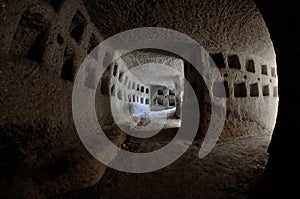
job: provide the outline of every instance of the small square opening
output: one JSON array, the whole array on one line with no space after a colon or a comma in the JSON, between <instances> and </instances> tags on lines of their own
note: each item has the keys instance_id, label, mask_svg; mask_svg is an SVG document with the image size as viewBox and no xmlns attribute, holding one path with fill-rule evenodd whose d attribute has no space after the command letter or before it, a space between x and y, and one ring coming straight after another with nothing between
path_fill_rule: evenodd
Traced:
<instances>
[{"instance_id":1,"label":"small square opening","mask_svg":"<svg viewBox=\"0 0 300 199\"><path fill-rule=\"evenodd\" d=\"M159 89L157 91L157 95L163 95L163 90Z\"/></svg>"},{"instance_id":2,"label":"small square opening","mask_svg":"<svg viewBox=\"0 0 300 199\"><path fill-rule=\"evenodd\" d=\"M228 67L230 68L237 69L241 69L241 65L239 59L237 55L231 55L229 56L228 57Z\"/></svg>"},{"instance_id":3,"label":"small square opening","mask_svg":"<svg viewBox=\"0 0 300 199\"><path fill-rule=\"evenodd\" d=\"M259 95L259 88L257 83L253 84L251 84L250 87L250 97L258 97Z\"/></svg>"},{"instance_id":4,"label":"small square opening","mask_svg":"<svg viewBox=\"0 0 300 199\"><path fill-rule=\"evenodd\" d=\"M211 57L215 64L218 68L225 68L225 64L223 55L222 53L218 53L216 54L210 54Z\"/></svg>"},{"instance_id":5,"label":"small square opening","mask_svg":"<svg viewBox=\"0 0 300 199\"><path fill-rule=\"evenodd\" d=\"M266 75L268 75L268 70L267 65L262 65L261 68L261 74Z\"/></svg>"},{"instance_id":6,"label":"small square opening","mask_svg":"<svg viewBox=\"0 0 300 199\"><path fill-rule=\"evenodd\" d=\"M175 106L176 104L175 103L175 99L169 99L169 106Z\"/></svg>"},{"instance_id":7,"label":"small square opening","mask_svg":"<svg viewBox=\"0 0 300 199\"><path fill-rule=\"evenodd\" d=\"M263 96L269 96L270 92L269 91L269 87L270 86L267 85L263 86L262 91L263 89Z\"/></svg>"},{"instance_id":8,"label":"small square opening","mask_svg":"<svg viewBox=\"0 0 300 199\"><path fill-rule=\"evenodd\" d=\"M254 60L250 59L252 60L247 60L246 63L246 71L255 73L255 65Z\"/></svg>"},{"instance_id":9,"label":"small square opening","mask_svg":"<svg viewBox=\"0 0 300 199\"><path fill-rule=\"evenodd\" d=\"M271 72L272 77L276 77L276 71L274 67L273 69L272 67Z\"/></svg>"},{"instance_id":10,"label":"small square opening","mask_svg":"<svg viewBox=\"0 0 300 199\"><path fill-rule=\"evenodd\" d=\"M238 98L247 97L247 91L246 84L244 83L240 83L238 84L234 84L234 96Z\"/></svg>"}]
</instances>

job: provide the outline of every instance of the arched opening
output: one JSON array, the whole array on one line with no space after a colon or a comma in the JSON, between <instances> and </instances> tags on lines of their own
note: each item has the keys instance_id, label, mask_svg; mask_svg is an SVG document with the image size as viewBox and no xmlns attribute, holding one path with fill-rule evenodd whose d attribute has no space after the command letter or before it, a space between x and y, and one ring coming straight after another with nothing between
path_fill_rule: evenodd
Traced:
<instances>
[{"instance_id":1,"label":"arched opening","mask_svg":"<svg viewBox=\"0 0 300 199\"><path fill-rule=\"evenodd\" d=\"M143 127L143 131L150 131L161 126L161 135L169 129L173 129L173 133L172 137L176 134L176 130L181 126L181 116L184 91L184 63L183 59L168 52L155 49L144 49L130 52L116 59L106 71L101 81L105 85L111 88L111 94L102 96L111 104L106 108L112 117L111 124L108 123L109 126L117 125L124 129L129 127L133 130ZM99 101L99 110L104 108L101 104L102 94L96 101ZM104 118L108 116L99 112L99 118ZM127 98L122 98L122 93L126 93ZM125 77L127 81L119 81ZM131 136L128 134L127 139ZM119 93L115 94L116 90Z\"/></svg>"},{"instance_id":2,"label":"arched opening","mask_svg":"<svg viewBox=\"0 0 300 199\"><path fill-rule=\"evenodd\" d=\"M277 55L276 61L273 45L267 27L253 0L193 1L150 0L142 3L134 0L127 2L114 0L108 2L98 1L44 1L36 0L32 2L23 2L1 5L3 26L0 31L3 39L0 46L1 66L0 75L4 74L1 96L3 114L0 125L1 159L10 160L0 162L0 192L11 198L25 191L27 196L44 197L92 197L117 198L121 196L129 198L142 198L146 195L156 198L197 198L201 197L218 198L246 197L251 187L264 171L268 156L267 149L275 123L279 93L281 98L281 106L273 139L270 149L271 157L266 174L271 175L281 172L280 166L287 172L291 168L282 162L292 162L295 153L297 121L289 112L298 108L297 95L293 92L297 90L297 74L275 66L296 65L296 59L288 59L299 55L298 48L292 41L285 42L281 27L291 28L292 24L296 24L294 15L288 14L285 21L276 25L278 11L270 13L264 3L258 3L269 27ZM126 30L147 26L167 28L182 32L201 44L210 55L201 57L208 67L203 69L206 78L216 78L209 73L211 67L215 64L224 79L206 86L202 78L190 64L180 57L163 52L144 50L130 53L114 61L103 75L98 85L95 102L99 121L106 134L115 145L125 150L142 153L161 148L173 138L182 121L181 104L184 96L190 97L191 93L184 93L182 77L186 78L196 94L200 107L201 114L197 138L188 151L173 164L159 171L139 175L122 173L109 168L96 160L88 153L78 137L72 115L72 91L77 71L87 54L95 59L110 58L109 54L101 55L91 51L98 43L111 36ZM210 155L203 159L196 157L210 124L211 106L210 98L219 98L226 99L226 122L219 141ZM146 128L155 118L159 123L161 117L166 118L163 123L162 136L144 140L125 135L118 125L133 128ZM87 89L93 89L97 64L90 63L85 72L89 80L83 83ZM98 154L104 154L108 150L103 146L98 146ZM297 41L297 31L292 28L291 38ZM282 184L272 178L266 178L277 183L273 187L278 188ZM281 76L287 83L278 84L277 78ZM226 95L219 95L219 91L224 85ZM156 63L162 63L170 67L152 66ZM283 182L289 178L283 174ZM268 17L276 18L275 22Z\"/></svg>"}]
</instances>

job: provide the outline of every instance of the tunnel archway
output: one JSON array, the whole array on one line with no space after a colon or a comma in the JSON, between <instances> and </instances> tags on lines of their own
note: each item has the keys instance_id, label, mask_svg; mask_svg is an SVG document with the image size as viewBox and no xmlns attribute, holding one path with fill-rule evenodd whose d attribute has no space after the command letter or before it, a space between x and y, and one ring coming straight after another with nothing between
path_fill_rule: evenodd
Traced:
<instances>
[{"instance_id":1,"label":"tunnel archway","mask_svg":"<svg viewBox=\"0 0 300 199\"><path fill-rule=\"evenodd\" d=\"M224 83L228 96L228 119L223 135L224 140L249 135L255 132L268 131L269 135L274 126L278 96L276 66L273 46L264 22L252 0L202 2L190 1L146 1L144 5L133 0L126 4L120 1L44 1L36 0L29 3L15 1L2 5L1 22L1 34L1 74L5 74L1 91L2 110L1 129L2 146L1 157L10 159L1 166L2 190L22 195L42 195L53 196L94 185L100 180L105 172L105 166L94 160L85 150L77 136L73 123L70 101L73 83L78 67L84 58L97 44L113 34L132 28L147 26L154 26L171 28L189 35L199 42L210 52L213 60L217 65L225 79ZM125 99L125 96L119 94L117 87L109 87L108 78L98 89L103 93L114 93L117 98ZM186 66L185 71L189 74L194 89L202 89L201 79L193 74L193 68ZM117 130L108 135L120 147L124 141L125 137L121 131ZM108 118L104 121L111 125L110 113L102 113ZM282 104L289 104L291 97L282 99ZM101 106L110 106L110 100L104 100ZM287 48L283 47L277 47L279 55ZM281 113L291 106L282 105ZM200 124L205 129L207 122L203 120ZM210 90L218 90L218 85L214 85ZM284 60L280 58L278 63L284 64ZM278 126L285 126L284 122L279 122ZM276 32L277 28L271 28L271 32ZM279 91L287 90L284 85ZM90 82L85 82L86 86L91 86ZM291 121L295 121L295 117L290 117ZM30 187L24 194L24 188ZM298 83L288 84L292 87ZM290 140L287 136L283 140ZM148 98L143 99L145 104ZM276 141L278 146L281 141Z\"/></svg>"}]
</instances>

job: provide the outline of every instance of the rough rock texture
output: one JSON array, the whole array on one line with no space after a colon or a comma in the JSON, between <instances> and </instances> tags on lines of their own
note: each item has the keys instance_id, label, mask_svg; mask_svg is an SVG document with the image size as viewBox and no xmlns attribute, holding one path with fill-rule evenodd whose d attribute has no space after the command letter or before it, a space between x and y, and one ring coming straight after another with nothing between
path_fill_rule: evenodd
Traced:
<instances>
[{"instance_id":1,"label":"rough rock texture","mask_svg":"<svg viewBox=\"0 0 300 199\"><path fill-rule=\"evenodd\" d=\"M276 90L277 82L274 50L266 27L261 16L252 0L195 1L191 0L166 1L162 0L126 1L94 0L82 2L75 0L43 0L21 1L11 1L1 1L0 26L0 75L1 79L0 90L1 94L0 147L0 159L5 161L0 162L0 191L6 197L28 197L28 198L58 195L76 189L80 189L95 184L103 175L105 167L90 156L81 144L74 127L71 108L71 98L73 83L77 70L86 55L102 40L116 33L133 28L147 26L156 26L169 28L185 33L200 43L209 52L213 54L222 74L228 81L228 119L223 137L232 137L248 133L256 133L263 129L272 130L276 116L277 98ZM201 128L207 129L209 108L208 90L213 91L212 87L206 88L198 74L190 67L186 67L187 78L198 93L199 100L203 107L202 114L206 115L200 122ZM107 132L118 146L124 141L124 135L116 129L108 127L112 122L109 110L101 115L102 122L108 124ZM110 98L101 96L102 106L110 107ZM254 73L252 61L256 67Z\"/></svg>"},{"instance_id":2,"label":"rough rock texture","mask_svg":"<svg viewBox=\"0 0 300 199\"><path fill-rule=\"evenodd\" d=\"M270 138L269 133L252 136L246 136L228 140L218 143L211 153L203 159L196 158L201 143L196 141L184 155L175 162L167 167L155 172L140 174L134 174L121 172L108 168L106 173L100 181L94 187L74 192L61 198L71 197L75 199L84 197L93 198L130 198L134 199L141 198L149 198L153 199L164 198L186 198L199 199L197 198L212 199L216 198L225 199L229 198L240 199L248 198L249 194L258 176L262 175L266 163L267 153L266 153ZM163 136L140 141L133 139L128 140L121 148L133 151L144 152L151 151L165 146L172 137L166 138L167 131Z\"/></svg>"},{"instance_id":3,"label":"rough rock texture","mask_svg":"<svg viewBox=\"0 0 300 199\"><path fill-rule=\"evenodd\" d=\"M267 29L260 14L257 9L253 0L245 0L231 1L227 0L217 1L206 1L184 0L173 1L153 0L144 1L130 0L126 4L120 1L114 0L97 0L86 2L87 8L95 25L99 28L103 36L107 37L122 31L140 27L155 26L169 28L185 33L199 42L210 52L222 52L256 54L263 56L273 61L274 53Z\"/></svg>"},{"instance_id":4,"label":"rough rock texture","mask_svg":"<svg viewBox=\"0 0 300 199\"><path fill-rule=\"evenodd\" d=\"M231 137L254 133L267 129L273 130L277 113L278 98L275 53L265 24L253 0L246 0L230 1L226 0L218 1L195 1L191 0L187 1L145 1L143 2L132 0L125 4L119 1L90 1L86 3L87 9L92 17L92 20L99 29L104 38L125 30L147 26L155 26L169 28L186 34L200 43L212 56L221 73L224 77L224 82L227 92L228 97L227 104L227 119L222 137ZM207 91L213 91L214 87L206 88L198 74L187 66L185 75L195 89L203 110L204 117L210 117L209 111L210 101ZM199 124L204 127L201 131L205 134L210 119L205 119ZM95 7L99 9L91 9Z\"/></svg>"},{"instance_id":5,"label":"rough rock texture","mask_svg":"<svg viewBox=\"0 0 300 199\"><path fill-rule=\"evenodd\" d=\"M100 179L106 167L94 159L81 144L73 124L72 113L72 94L73 80L76 74L76 69L90 50L102 40L98 31L91 22L88 14L80 1L9 1L1 3L1 49L0 70L1 82L0 87L1 97L0 146L1 150L0 155L1 159L0 168L0 191L4 198L15 197L19 198L26 197L30 198L55 195L68 191L93 185ZM118 146L124 138L122 134L116 132L116 136L110 135Z\"/></svg>"}]
</instances>

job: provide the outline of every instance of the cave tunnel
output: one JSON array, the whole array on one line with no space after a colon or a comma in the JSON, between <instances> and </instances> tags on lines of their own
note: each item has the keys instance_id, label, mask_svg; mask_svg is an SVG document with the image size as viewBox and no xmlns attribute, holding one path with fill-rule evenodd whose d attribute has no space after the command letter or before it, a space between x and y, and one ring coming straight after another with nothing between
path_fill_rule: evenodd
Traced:
<instances>
[{"instance_id":1,"label":"cave tunnel","mask_svg":"<svg viewBox=\"0 0 300 199\"><path fill-rule=\"evenodd\" d=\"M148 49L147 51L137 51L126 54L117 59L108 69L110 71L107 75L109 90L112 117L115 118L113 122L119 125L138 126L146 126L151 123L151 117L152 119L152 126L163 126L163 128L176 128L180 127L181 109L183 97L183 93L184 65L182 60L176 57L157 52ZM102 82L104 82L105 78L102 78ZM164 61L159 63L158 60ZM164 64L168 61L168 65ZM167 118L166 122L163 118ZM164 122L164 124L160 124L160 122ZM133 56L135 60L132 59Z\"/></svg>"},{"instance_id":2,"label":"cave tunnel","mask_svg":"<svg viewBox=\"0 0 300 199\"><path fill-rule=\"evenodd\" d=\"M177 1L152 0L140 2L135 0L124 1L110 0L78 1L72 0L44 0L22 1L1 1L0 21L1 25L0 67L1 85L0 156L0 198L267 198L271 197L286 198L296 190L293 183L298 172L297 166L298 118L295 114L299 109L297 86L298 73L286 67L298 65L299 43L297 20L299 16L296 5L268 0L206 1L191 0ZM121 54L122 48L103 55L94 51L100 43L121 32L144 27L159 27L180 32L199 43L205 50L183 56L165 50L150 48L134 50ZM197 126L193 142L189 146L185 140L178 144L186 150L176 160L163 168L143 173L121 171L103 163L98 158L108 154L112 166L122 155L121 151L143 154L166 147L177 137L176 133L190 124L188 120ZM105 136L115 145L111 148L101 144L88 133L94 130L89 126L85 126L86 134L80 136L74 117L74 93L77 78L82 78L82 85L86 91L78 101L84 104L90 97L89 92L94 91L94 110ZM214 148L205 157L199 158L197 154L206 141L212 120L216 120L223 115L212 108L225 112L224 126ZM198 59L194 57L201 57L201 72L188 60ZM187 106L191 112L199 110L199 118L195 115L187 115ZM103 68L103 75L97 79L98 68ZM93 149L93 153L83 140L87 138ZM173 157L173 153L149 163ZM88 63L82 72L82 77L79 69L83 63ZM218 72L219 79L211 73L215 68ZM90 64L87 59L96 60L95 64ZM101 65L109 59L107 66ZM89 123L85 116L81 120ZM165 33L162 38L171 37ZM83 108L82 113L89 115ZM194 97L198 105L194 105Z\"/></svg>"}]
</instances>

